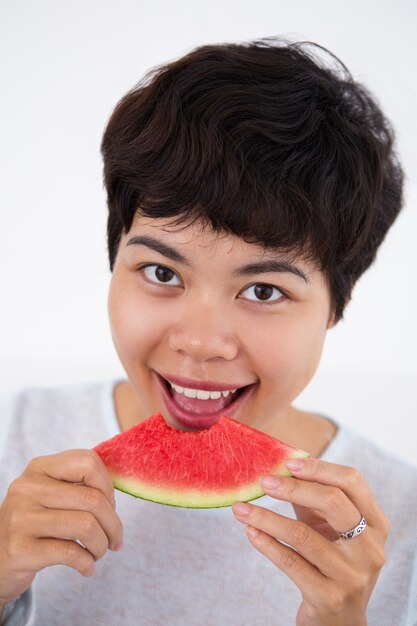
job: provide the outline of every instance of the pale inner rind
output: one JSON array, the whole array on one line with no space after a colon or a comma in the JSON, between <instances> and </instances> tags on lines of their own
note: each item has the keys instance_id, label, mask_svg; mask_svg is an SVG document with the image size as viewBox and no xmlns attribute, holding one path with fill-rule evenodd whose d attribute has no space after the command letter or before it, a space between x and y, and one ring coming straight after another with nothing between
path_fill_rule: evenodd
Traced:
<instances>
[{"instance_id":1,"label":"pale inner rind","mask_svg":"<svg viewBox=\"0 0 417 626\"><path fill-rule=\"evenodd\" d=\"M119 478L114 480L114 484L115 488L134 496L155 502L174 506L190 508L210 508L230 506L234 501L248 501L261 497L264 493L260 485L256 484L239 489L226 491L217 494L198 490L185 490L177 491L171 488L161 489L137 482Z\"/></svg>"},{"instance_id":2,"label":"pale inner rind","mask_svg":"<svg viewBox=\"0 0 417 626\"><path fill-rule=\"evenodd\" d=\"M168 486L160 487L143 482L139 479L131 479L113 475L114 488L139 498L167 505L189 508L213 508L230 506L237 501L250 501L265 495L258 481L232 489L217 489L207 490L184 487L180 489ZM281 464L269 473L284 476L291 473ZM295 451L287 458L296 458L309 456L301 451Z\"/></svg>"}]
</instances>

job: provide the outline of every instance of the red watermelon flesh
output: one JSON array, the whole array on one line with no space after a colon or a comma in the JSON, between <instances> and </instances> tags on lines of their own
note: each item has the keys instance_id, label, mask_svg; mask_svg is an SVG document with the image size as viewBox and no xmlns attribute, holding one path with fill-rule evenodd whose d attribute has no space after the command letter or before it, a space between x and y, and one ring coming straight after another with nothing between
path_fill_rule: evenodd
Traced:
<instances>
[{"instance_id":1,"label":"red watermelon flesh","mask_svg":"<svg viewBox=\"0 0 417 626\"><path fill-rule=\"evenodd\" d=\"M114 487L136 497L167 505L192 508L209 508L230 506L234 501L251 501L264 495L259 479L264 474L291 475L284 465L286 459L304 457L308 454L231 418L223 416L210 428L196 432L181 431L167 424L162 416L158 413L135 426L94 447L112 476Z\"/></svg>"}]
</instances>

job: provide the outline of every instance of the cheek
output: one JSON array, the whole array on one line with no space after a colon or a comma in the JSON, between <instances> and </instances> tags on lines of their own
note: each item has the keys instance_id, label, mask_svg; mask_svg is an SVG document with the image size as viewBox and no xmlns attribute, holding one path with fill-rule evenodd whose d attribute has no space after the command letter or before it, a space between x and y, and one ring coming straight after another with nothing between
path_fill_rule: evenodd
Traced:
<instances>
[{"instance_id":1,"label":"cheek","mask_svg":"<svg viewBox=\"0 0 417 626\"><path fill-rule=\"evenodd\" d=\"M139 292L129 280L122 281L115 275L112 279L110 286L108 300L108 312L112 336L116 349L122 361L136 359L141 356L145 356L163 336L163 319L155 305L151 306L148 299L139 296Z\"/></svg>"},{"instance_id":2,"label":"cheek","mask_svg":"<svg viewBox=\"0 0 417 626\"><path fill-rule=\"evenodd\" d=\"M269 329L264 328L254 332L252 339L252 344L260 377L274 385L302 388L309 382L318 367L326 333L326 328L322 316L318 317L314 316L277 320L276 319Z\"/></svg>"}]
</instances>

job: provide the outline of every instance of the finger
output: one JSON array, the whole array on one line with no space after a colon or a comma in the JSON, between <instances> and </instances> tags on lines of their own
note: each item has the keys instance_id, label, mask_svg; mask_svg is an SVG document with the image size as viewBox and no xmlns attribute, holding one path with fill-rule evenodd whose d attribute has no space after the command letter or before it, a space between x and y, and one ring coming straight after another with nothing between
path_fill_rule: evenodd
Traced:
<instances>
[{"instance_id":1,"label":"finger","mask_svg":"<svg viewBox=\"0 0 417 626\"><path fill-rule=\"evenodd\" d=\"M44 474L56 480L74 483L81 483L94 488L102 492L111 503L114 501L114 489L110 475L98 454L92 450L79 449L77 450L68 450L57 454L39 457L32 460L25 471L29 473Z\"/></svg>"},{"instance_id":2,"label":"finger","mask_svg":"<svg viewBox=\"0 0 417 626\"><path fill-rule=\"evenodd\" d=\"M112 549L122 542L123 534L123 527L119 517L108 500L101 491L92 487L86 487L83 485L63 485L59 482L59 493L54 494L51 489L45 490L42 499L42 506L53 509L69 509L88 512L94 516L106 535L108 540L108 544Z\"/></svg>"},{"instance_id":3,"label":"finger","mask_svg":"<svg viewBox=\"0 0 417 626\"><path fill-rule=\"evenodd\" d=\"M298 520L305 523L320 534L329 541L333 542L340 539L339 535L324 518L310 509L294 504L293 507L295 513Z\"/></svg>"},{"instance_id":4,"label":"finger","mask_svg":"<svg viewBox=\"0 0 417 626\"><path fill-rule=\"evenodd\" d=\"M121 543L123 536L123 526L117 514L103 492L93 487L87 487L81 484L68 483L56 480L44 474L40 474L35 477L30 476L30 478L23 476L19 479L18 484L14 490L16 496L17 486L20 499L26 503L34 502L45 509L83 511L90 513L94 516L107 537L109 546L113 549L116 545Z\"/></svg>"},{"instance_id":5,"label":"finger","mask_svg":"<svg viewBox=\"0 0 417 626\"><path fill-rule=\"evenodd\" d=\"M261 531L293 548L311 564L327 577L340 578L346 574L346 558L334 544L328 541L318 533L302 522L287 518L264 508L246 503L243 508L240 503L235 503L232 507L233 512L238 520ZM247 514L243 513L243 509L247 509Z\"/></svg>"},{"instance_id":6,"label":"finger","mask_svg":"<svg viewBox=\"0 0 417 626\"><path fill-rule=\"evenodd\" d=\"M295 464L289 461L285 464L294 476L307 481L314 481L323 484L339 487L348 497L360 512L366 519L369 525L376 527L381 527L386 525L386 519L382 511L378 505L372 492L368 484L360 472L355 468L326 462L313 458L297 459Z\"/></svg>"},{"instance_id":7,"label":"finger","mask_svg":"<svg viewBox=\"0 0 417 626\"><path fill-rule=\"evenodd\" d=\"M74 541L47 538L33 540L28 544L26 552L24 556L24 564L20 569L29 570L34 574L43 569L55 565L65 565L77 571L84 576L92 576L94 572L94 559L90 552L78 544ZM16 567L19 568L19 560L22 555L16 555L15 562Z\"/></svg>"},{"instance_id":8,"label":"finger","mask_svg":"<svg viewBox=\"0 0 417 626\"><path fill-rule=\"evenodd\" d=\"M345 532L356 526L361 518L361 514L357 508L351 501L343 490L338 487L325 485L289 477L282 477L274 476L261 479L261 483L264 490L269 496L318 511L336 532Z\"/></svg>"},{"instance_id":9,"label":"finger","mask_svg":"<svg viewBox=\"0 0 417 626\"><path fill-rule=\"evenodd\" d=\"M39 509L31 513L30 521L32 537L41 538L47 538L79 541L91 554L95 560L100 559L106 552L109 548L108 538L98 523L95 517L91 513L71 510L57 511L46 509Z\"/></svg>"},{"instance_id":10,"label":"finger","mask_svg":"<svg viewBox=\"0 0 417 626\"><path fill-rule=\"evenodd\" d=\"M251 527L247 527L247 535L252 545L290 578L294 583L299 588L303 595L310 595L311 590L318 590L328 579L302 556L290 547L284 545L268 534ZM252 535L252 531L258 532L256 536Z\"/></svg>"}]
</instances>

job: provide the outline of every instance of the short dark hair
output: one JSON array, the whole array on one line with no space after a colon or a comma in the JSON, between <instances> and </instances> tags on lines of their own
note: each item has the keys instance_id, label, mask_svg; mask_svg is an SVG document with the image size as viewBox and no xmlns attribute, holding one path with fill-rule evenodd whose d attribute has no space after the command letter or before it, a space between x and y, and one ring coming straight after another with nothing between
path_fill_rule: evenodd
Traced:
<instances>
[{"instance_id":1,"label":"short dark hair","mask_svg":"<svg viewBox=\"0 0 417 626\"><path fill-rule=\"evenodd\" d=\"M236 235L246 241L263 247L290 251L315 261L328 279L335 321L341 318L355 282L374 260L376 252L402 205L403 173L394 149L394 131L375 100L364 86L355 81L343 63L325 48L311 42L292 43L275 37L244 43L205 45L166 65L152 69L117 105L109 120L101 146L104 163L104 179L108 200L107 240L110 266L113 270L122 232L129 232L137 211L148 217L172 217L174 225L190 224L200 219L216 231Z\"/></svg>"}]
</instances>

